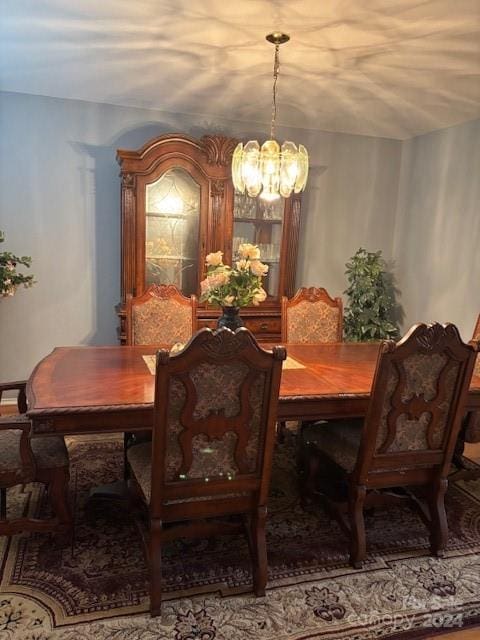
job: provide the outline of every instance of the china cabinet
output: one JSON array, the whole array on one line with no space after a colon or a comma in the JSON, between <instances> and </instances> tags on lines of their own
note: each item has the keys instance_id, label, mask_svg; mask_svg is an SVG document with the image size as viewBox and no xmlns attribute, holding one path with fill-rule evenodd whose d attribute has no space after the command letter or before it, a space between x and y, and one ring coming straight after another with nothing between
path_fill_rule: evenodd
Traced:
<instances>
[{"instance_id":1,"label":"china cabinet","mask_svg":"<svg viewBox=\"0 0 480 640\"><path fill-rule=\"evenodd\" d=\"M223 250L225 263L231 264L240 243L248 242L259 245L262 260L269 265L269 272L264 285L269 297L260 306L241 309L241 317L260 340L275 341L281 339L280 304L282 295L292 296L294 291L300 215L300 197L296 196L271 202L234 193L231 177L231 157L238 140L220 135L207 135L198 140L181 134L172 134L151 140L138 150L118 150L117 159L121 167L121 226L122 232L121 301L118 307L121 343L125 342L125 301L128 294L140 296L150 284L175 284L184 295L199 294L200 282L204 276L205 256L210 252ZM198 308L198 327L215 326L220 310L201 303Z\"/></svg>"}]
</instances>

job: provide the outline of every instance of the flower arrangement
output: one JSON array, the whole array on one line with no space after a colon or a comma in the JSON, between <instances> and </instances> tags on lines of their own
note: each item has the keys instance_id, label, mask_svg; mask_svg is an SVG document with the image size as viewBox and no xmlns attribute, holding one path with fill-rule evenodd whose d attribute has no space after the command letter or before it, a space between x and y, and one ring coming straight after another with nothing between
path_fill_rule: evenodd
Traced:
<instances>
[{"instance_id":1,"label":"flower arrangement","mask_svg":"<svg viewBox=\"0 0 480 640\"><path fill-rule=\"evenodd\" d=\"M16 271L18 263L28 268L31 264L31 258L26 256L18 257L9 252L4 252L0 254L0 296L14 296L17 286L31 287L34 283L34 276L30 275L26 276ZM2 231L0 231L0 243L4 242L5 237Z\"/></svg>"},{"instance_id":2,"label":"flower arrangement","mask_svg":"<svg viewBox=\"0 0 480 640\"><path fill-rule=\"evenodd\" d=\"M266 299L267 294L262 285L262 279L268 272L268 266L260 261L260 251L256 245L248 244L241 244L238 249L238 259L233 267L223 264L223 252L219 251L206 255L207 270L206 277L201 283L201 292L200 301L204 301L224 307L242 307L252 304L257 306Z\"/></svg>"}]
</instances>

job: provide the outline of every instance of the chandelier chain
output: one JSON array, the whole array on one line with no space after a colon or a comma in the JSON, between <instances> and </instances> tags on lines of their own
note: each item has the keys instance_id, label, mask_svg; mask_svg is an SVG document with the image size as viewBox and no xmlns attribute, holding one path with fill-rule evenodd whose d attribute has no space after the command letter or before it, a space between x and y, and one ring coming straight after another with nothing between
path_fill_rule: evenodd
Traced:
<instances>
[{"instance_id":1,"label":"chandelier chain","mask_svg":"<svg viewBox=\"0 0 480 640\"><path fill-rule=\"evenodd\" d=\"M277 84L280 66L279 53L279 44L275 44L275 51L273 73L273 84L272 107L271 125L270 134L270 139L274 140L275 136L275 125L277 110L276 98Z\"/></svg>"}]
</instances>

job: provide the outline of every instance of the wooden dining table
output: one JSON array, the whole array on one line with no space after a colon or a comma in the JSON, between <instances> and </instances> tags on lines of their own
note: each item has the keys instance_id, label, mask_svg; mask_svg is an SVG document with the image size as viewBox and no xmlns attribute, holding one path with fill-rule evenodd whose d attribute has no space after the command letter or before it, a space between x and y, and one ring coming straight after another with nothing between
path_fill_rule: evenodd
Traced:
<instances>
[{"instance_id":1,"label":"wooden dining table","mask_svg":"<svg viewBox=\"0 0 480 640\"><path fill-rule=\"evenodd\" d=\"M94 346L90 347L57 347L36 366L27 384L28 415L32 421L34 433L71 435L146 430L151 429L153 421L154 378L143 356L153 355L159 347L142 346ZM330 343L321 345L297 344L285 344L289 358L282 372L278 411L278 420L308 420L337 417L360 417L366 414L379 347L379 343ZM480 374L472 378L466 410L480 410Z\"/></svg>"}]
</instances>

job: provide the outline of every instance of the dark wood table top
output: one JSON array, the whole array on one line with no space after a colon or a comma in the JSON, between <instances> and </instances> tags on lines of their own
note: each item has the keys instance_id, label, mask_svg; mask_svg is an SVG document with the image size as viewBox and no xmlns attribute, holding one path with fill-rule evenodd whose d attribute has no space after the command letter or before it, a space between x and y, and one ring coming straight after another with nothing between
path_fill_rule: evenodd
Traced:
<instances>
[{"instance_id":1,"label":"dark wood table top","mask_svg":"<svg viewBox=\"0 0 480 640\"><path fill-rule=\"evenodd\" d=\"M146 426L150 424L155 381L141 355L155 354L157 347L143 346L106 346L102 347L58 347L37 365L27 384L28 414L36 423L44 422L43 431L79 432L83 430L79 423L103 430L113 430L114 424L121 418L122 426ZM338 343L318 345L286 345L289 356L306 367L283 370L280 390L279 419L365 415L378 352L378 343ZM469 408L480 408L480 376L474 376L469 399ZM76 427L63 420L52 426L55 416L76 417Z\"/></svg>"}]
</instances>

